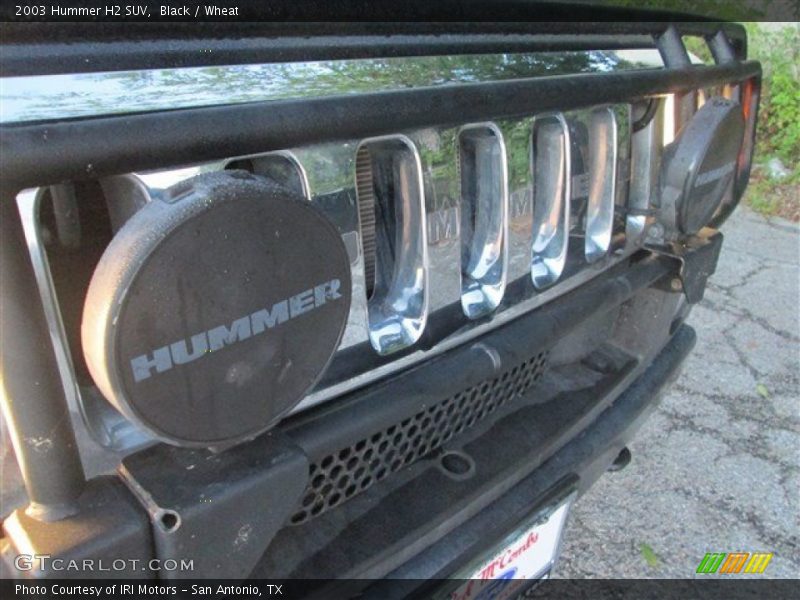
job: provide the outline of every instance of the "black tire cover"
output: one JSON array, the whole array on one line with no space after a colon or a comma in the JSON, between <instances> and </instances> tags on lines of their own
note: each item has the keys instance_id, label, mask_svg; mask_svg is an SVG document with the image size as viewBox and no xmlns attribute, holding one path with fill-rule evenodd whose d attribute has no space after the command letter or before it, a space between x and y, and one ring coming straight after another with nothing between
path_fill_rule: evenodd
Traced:
<instances>
[{"instance_id":1,"label":"black tire cover","mask_svg":"<svg viewBox=\"0 0 800 600\"><path fill-rule=\"evenodd\" d=\"M220 446L248 439L269 428L299 402L321 376L341 340L350 306L351 286L348 256L339 232L311 203L269 180L243 171L201 174L169 189L163 200L153 200L133 216L116 235L99 262L89 288L83 316L82 339L88 367L100 390L122 413L161 440L184 446Z\"/></svg>"}]
</instances>

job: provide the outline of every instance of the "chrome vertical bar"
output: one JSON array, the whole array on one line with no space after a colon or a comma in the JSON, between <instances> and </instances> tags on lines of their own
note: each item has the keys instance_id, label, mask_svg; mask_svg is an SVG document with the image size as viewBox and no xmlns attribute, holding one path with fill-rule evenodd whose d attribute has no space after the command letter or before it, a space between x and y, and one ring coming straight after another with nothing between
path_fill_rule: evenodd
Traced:
<instances>
[{"instance_id":1,"label":"chrome vertical bar","mask_svg":"<svg viewBox=\"0 0 800 600\"><path fill-rule=\"evenodd\" d=\"M555 283L560 277L566 264L570 208L570 190L571 176L570 143L567 122L562 114L537 118L534 122L533 135L533 170L534 174L533 215L533 226L534 238L532 246L531 275L534 286L541 290Z\"/></svg>"},{"instance_id":2,"label":"chrome vertical bar","mask_svg":"<svg viewBox=\"0 0 800 600\"><path fill-rule=\"evenodd\" d=\"M507 280L509 284L523 278L531 278L531 248L533 237L533 194L531 165L533 118L522 119L497 122L498 127L502 132L506 148L508 180L508 257Z\"/></svg>"},{"instance_id":3,"label":"chrome vertical bar","mask_svg":"<svg viewBox=\"0 0 800 600\"><path fill-rule=\"evenodd\" d=\"M639 245L643 242L649 220L647 213L651 206L651 199L655 193L663 146L664 126L664 102L657 100L660 104L655 114L646 126L633 132L631 143L631 180L628 203L628 211L626 217L626 245L630 247Z\"/></svg>"},{"instance_id":4,"label":"chrome vertical bar","mask_svg":"<svg viewBox=\"0 0 800 600\"><path fill-rule=\"evenodd\" d=\"M460 131L458 140L459 150L461 194L461 237L462 307L466 316L470 318L478 318L494 311L502 300L506 284L508 256L508 180L506 151L502 133L494 124L467 125Z\"/></svg>"},{"instance_id":5,"label":"chrome vertical bar","mask_svg":"<svg viewBox=\"0 0 800 600\"><path fill-rule=\"evenodd\" d=\"M461 209L458 178L458 130L454 128L426 128L408 134L418 151L421 160L426 212L428 270L431 275L429 282L429 297L428 310L430 314L446 315L438 324L444 326L457 326L455 312L450 313L449 308L460 301L461 289L460 255L461 251L460 233L460 217Z\"/></svg>"},{"instance_id":6,"label":"chrome vertical bar","mask_svg":"<svg viewBox=\"0 0 800 600\"><path fill-rule=\"evenodd\" d=\"M374 349L380 354L388 354L412 345L420 338L426 325L428 314L428 257L425 200L420 157L415 145L408 137L398 135L365 140L359 145L359 149L366 147L370 152L373 168L373 193L375 200L376 230L375 251L375 279L373 292L367 303L369 338Z\"/></svg>"},{"instance_id":7,"label":"chrome vertical bar","mask_svg":"<svg viewBox=\"0 0 800 600\"><path fill-rule=\"evenodd\" d=\"M27 248L19 212L13 198L3 197L0 202L0 289L2 308L0 312L0 400L30 502L28 514L44 521L60 519L75 512L77 500L85 485L85 478L49 332Z\"/></svg>"},{"instance_id":8,"label":"chrome vertical bar","mask_svg":"<svg viewBox=\"0 0 800 600\"><path fill-rule=\"evenodd\" d=\"M614 111L609 107L593 110L589 119L589 188L584 249L586 261L591 263L601 259L607 254L611 242L616 194L617 154L617 123Z\"/></svg>"},{"instance_id":9,"label":"chrome vertical bar","mask_svg":"<svg viewBox=\"0 0 800 600\"><path fill-rule=\"evenodd\" d=\"M268 178L280 184L304 198L310 199L308 176L304 167L295 154L287 150L282 150L256 155L247 155L230 159L224 162L224 169L243 169Z\"/></svg>"}]
</instances>

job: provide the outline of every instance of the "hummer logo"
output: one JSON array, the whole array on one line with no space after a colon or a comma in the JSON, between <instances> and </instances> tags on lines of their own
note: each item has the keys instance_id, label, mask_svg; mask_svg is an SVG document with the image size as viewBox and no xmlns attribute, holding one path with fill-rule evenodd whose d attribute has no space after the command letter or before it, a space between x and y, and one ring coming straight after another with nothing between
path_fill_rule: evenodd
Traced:
<instances>
[{"instance_id":1,"label":"hummer logo","mask_svg":"<svg viewBox=\"0 0 800 600\"><path fill-rule=\"evenodd\" d=\"M458 236L459 226L459 215L457 207L452 207L430 213L427 223L429 244L433 245L453 239Z\"/></svg>"},{"instance_id":2,"label":"hummer logo","mask_svg":"<svg viewBox=\"0 0 800 600\"><path fill-rule=\"evenodd\" d=\"M263 308L253 313L234 320L229 326L223 325L192 335L189 340L183 339L153 350L151 354L143 354L132 359L131 364L134 381L138 383L152 376L154 368L156 373L162 373L178 365L186 364L200 358L204 355L261 334L285 322L330 302L341 298L339 291L341 284L340 279L333 279L273 304L271 308Z\"/></svg>"}]
</instances>

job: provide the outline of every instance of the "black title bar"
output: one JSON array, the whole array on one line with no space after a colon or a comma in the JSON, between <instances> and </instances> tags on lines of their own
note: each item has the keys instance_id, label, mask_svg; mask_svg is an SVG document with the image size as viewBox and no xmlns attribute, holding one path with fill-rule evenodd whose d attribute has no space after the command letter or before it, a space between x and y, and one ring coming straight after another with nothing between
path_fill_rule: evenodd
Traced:
<instances>
[{"instance_id":1,"label":"black title bar","mask_svg":"<svg viewBox=\"0 0 800 600\"><path fill-rule=\"evenodd\" d=\"M466 0L415 0L366 2L355 0L161 0L154 2L138 0L2 0L2 20L21 22L154 22L248 21L295 22L332 21L423 21L504 22L579 21L596 22L644 20L652 21L727 20L791 20L797 18L797 9L785 2L775 6L768 0L750 0L746 3L699 2L695 0L638 0L634 2L623 0Z\"/></svg>"}]
</instances>

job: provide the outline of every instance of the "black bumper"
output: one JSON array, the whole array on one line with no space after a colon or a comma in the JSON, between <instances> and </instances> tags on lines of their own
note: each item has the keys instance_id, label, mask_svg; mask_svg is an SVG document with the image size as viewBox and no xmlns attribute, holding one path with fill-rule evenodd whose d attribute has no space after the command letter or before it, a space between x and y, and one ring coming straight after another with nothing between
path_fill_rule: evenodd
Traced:
<instances>
[{"instance_id":1,"label":"black bumper","mask_svg":"<svg viewBox=\"0 0 800 600\"><path fill-rule=\"evenodd\" d=\"M596 421L581 434L559 450L536 470L514 485L502 496L480 511L459 527L389 574L389 582L377 584L367 591L366 597L400 598L419 590L420 581L446 578L476 557L481 557L492 544L518 528L524 520L557 497L563 497L571 488L583 493L602 475L656 406L661 393L678 375L683 362L694 346L696 337L694 329L684 324L675 334L650 367L601 414Z\"/></svg>"},{"instance_id":2,"label":"black bumper","mask_svg":"<svg viewBox=\"0 0 800 600\"><path fill-rule=\"evenodd\" d=\"M664 285L676 274L673 260L643 252L569 293L423 365L294 418L253 441L220 453L158 445L125 458L118 477L92 479L83 496L80 517L41 525L18 511L9 520L21 523L34 550L56 537L62 541L57 553L67 558L98 554L105 557L134 552L143 559L193 560L192 571L130 571L115 575L175 579L186 577L361 580L410 578L414 581L445 577L483 553L553 495L572 489L582 492L604 472L625 445L693 345L694 331L681 324L686 312L680 295ZM83 576L87 573L27 573L31 576ZM446 456L456 453L460 467L446 468Z\"/></svg>"},{"instance_id":3,"label":"black bumper","mask_svg":"<svg viewBox=\"0 0 800 600\"><path fill-rule=\"evenodd\" d=\"M574 490L582 494L602 475L655 407L662 390L676 378L683 362L694 346L696 337L692 327L682 325L650 366L602 412L591 425L558 450L537 468L520 479L508 472L505 479L484 490L484 495L473 495L462 513L453 509L450 522L441 523L394 553L387 553L370 562L369 569L349 576L362 578L325 585L314 597L348 597L359 589L364 598L388 598L427 597L433 589L473 560L481 557L500 540L516 529L541 508ZM512 421L494 426L508 429L501 438L493 430L492 438L501 439L506 448L504 453L519 452L532 459L528 444L511 433ZM355 545L365 542L350 530L342 534L340 551L345 553L344 542ZM480 442L468 446L478 465L493 458L478 451ZM363 588L366 578L385 573L385 579ZM561 408L550 406L541 409L569 412L572 407L565 403ZM398 567L393 565L414 553ZM498 450L490 447L487 441L485 450ZM435 489L429 488L428 494L436 494ZM444 529L452 529L442 536Z\"/></svg>"}]
</instances>

